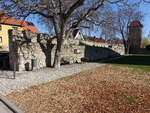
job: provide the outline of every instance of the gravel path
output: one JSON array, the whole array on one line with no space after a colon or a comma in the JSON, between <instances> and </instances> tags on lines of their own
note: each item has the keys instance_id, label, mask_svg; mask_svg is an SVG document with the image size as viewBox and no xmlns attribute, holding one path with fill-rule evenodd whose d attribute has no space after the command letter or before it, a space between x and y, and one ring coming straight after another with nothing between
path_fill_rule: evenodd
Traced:
<instances>
[{"instance_id":1,"label":"gravel path","mask_svg":"<svg viewBox=\"0 0 150 113\"><path fill-rule=\"evenodd\" d=\"M30 72L27 72L17 73L16 79L10 79L12 76L13 72L0 72L0 94L4 96L5 96L14 91L15 91L23 89L28 88L34 85L38 85L42 83L44 83L58 79L64 77L69 76L76 73L90 69L95 68L101 66L105 65L104 64L96 63L87 63L83 64L78 64L66 65L62 66L59 70L51 68L47 68Z\"/></svg>"}]
</instances>

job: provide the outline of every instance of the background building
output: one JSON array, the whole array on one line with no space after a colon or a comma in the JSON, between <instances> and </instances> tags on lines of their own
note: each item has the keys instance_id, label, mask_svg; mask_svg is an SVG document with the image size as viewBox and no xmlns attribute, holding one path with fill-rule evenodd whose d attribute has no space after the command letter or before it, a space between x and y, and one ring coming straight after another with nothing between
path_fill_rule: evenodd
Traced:
<instances>
[{"instance_id":1,"label":"background building","mask_svg":"<svg viewBox=\"0 0 150 113\"><path fill-rule=\"evenodd\" d=\"M128 37L129 45L129 53L134 54L132 53L137 53L137 50L138 52L141 46L142 35L142 31L143 25L139 22L141 21L133 21L133 23L132 21L128 27L129 27L129 33Z\"/></svg>"},{"instance_id":2,"label":"background building","mask_svg":"<svg viewBox=\"0 0 150 113\"><path fill-rule=\"evenodd\" d=\"M29 30L33 32L34 33L40 33L38 29L35 27L33 23L29 21L25 21L20 19L17 19L8 14L7 15L4 11L0 11L0 50L3 51L10 51L8 50L9 46L9 40L8 31L11 29L19 30L21 31L25 30Z\"/></svg>"}]
</instances>

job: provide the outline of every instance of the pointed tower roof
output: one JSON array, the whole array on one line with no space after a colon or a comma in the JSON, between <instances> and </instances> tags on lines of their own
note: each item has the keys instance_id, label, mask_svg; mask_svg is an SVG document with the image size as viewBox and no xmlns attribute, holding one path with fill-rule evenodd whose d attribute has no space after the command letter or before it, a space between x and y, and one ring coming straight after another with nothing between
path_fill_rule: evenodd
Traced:
<instances>
[{"instance_id":1,"label":"pointed tower roof","mask_svg":"<svg viewBox=\"0 0 150 113\"><path fill-rule=\"evenodd\" d=\"M140 21L136 20L134 21L132 21L129 26L130 27L143 27L143 26Z\"/></svg>"}]
</instances>

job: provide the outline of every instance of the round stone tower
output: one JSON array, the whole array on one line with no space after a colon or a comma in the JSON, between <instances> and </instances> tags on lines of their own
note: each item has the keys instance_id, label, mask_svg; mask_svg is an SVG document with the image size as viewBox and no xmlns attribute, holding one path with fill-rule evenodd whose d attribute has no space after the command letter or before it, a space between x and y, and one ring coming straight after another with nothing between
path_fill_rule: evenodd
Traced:
<instances>
[{"instance_id":1,"label":"round stone tower","mask_svg":"<svg viewBox=\"0 0 150 113\"><path fill-rule=\"evenodd\" d=\"M129 29L129 33L128 38L129 44L128 42L129 46L129 53L132 54L134 53L138 53L138 49L139 50L141 46L142 34L142 30L143 26L140 21L134 20L136 21L131 22L129 26L128 25Z\"/></svg>"}]
</instances>

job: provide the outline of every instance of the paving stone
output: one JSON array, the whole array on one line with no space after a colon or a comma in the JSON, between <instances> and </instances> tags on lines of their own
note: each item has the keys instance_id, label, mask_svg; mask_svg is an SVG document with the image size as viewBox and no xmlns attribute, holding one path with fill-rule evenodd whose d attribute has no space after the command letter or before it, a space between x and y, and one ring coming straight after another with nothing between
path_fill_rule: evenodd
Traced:
<instances>
[{"instance_id":1,"label":"paving stone","mask_svg":"<svg viewBox=\"0 0 150 113\"><path fill-rule=\"evenodd\" d=\"M4 96L5 96L11 93L11 92L20 90L31 87L31 86L38 85L40 84L49 82L60 78L72 75L79 72L94 68L101 66L105 65L104 64L96 63L83 63L85 64L80 64L64 65L59 69L48 68L36 70L31 72L22 72L17 73L16 78L17 79L10 79L6 77L5 77L5 73L3 70L3 75L4 77L0 77L0 94ZM9 76L13 74L12 73L11 71L7 72L6 70L6 72Z\"/></svg>"},{"instance_id":2,"label":"paving stone","mask_svg":"<svg viewBox=\"0 0 150 113\"><path fill-rule=\"evenodd\" d=\"M9 110L7 106L5 106L0 100L0 113L13 113L10 109Z\"/></svg>"}]
</instances>

